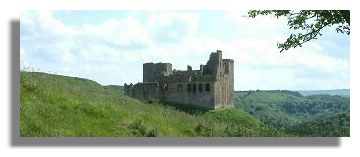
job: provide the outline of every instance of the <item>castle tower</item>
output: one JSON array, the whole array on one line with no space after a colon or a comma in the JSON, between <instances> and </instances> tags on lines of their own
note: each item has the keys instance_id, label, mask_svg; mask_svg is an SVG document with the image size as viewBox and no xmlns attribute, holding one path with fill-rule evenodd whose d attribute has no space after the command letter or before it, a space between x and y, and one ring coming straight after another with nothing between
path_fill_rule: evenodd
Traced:
<instances>
[{"instance_id":1,"label":"castle tower","mask_svg":"<svg viewBox=\"0 0 360 157\"><path fill-rule=\"evenodd\" d=\"M144 63L143 66L143 82L158 82L159 78L164 77L162 76L167 76L171 75L173 71L172 70L172 64L168 63L155 63L157 64L151 63Z\"/></svg>"},{"instance_id":2,"label":"castle tower","mask_svg":"<svg viewBox=\"0 0 360 157\"><path fill-rule=\"evenodd\" d=\"M218 73L221 70L220 67L222 64L222 51L218 50L216 52L212 52L210 55L210 57L208 61L204 67L203 74L209 74L217 77Z\"/></svg>"},{"instance_id":3,"label":"castle tower","mask_svg":"<svg viewBox=\"0 0 360 157\"><path fill-rule=\"evenodd\" d=\"M231 105L235 102L233 102L234 96L234 61L231 59L223 59L224 74L223 75L223 87L222 91L223 95L222 101L221 103L226 107Z\"/></svg>"},{"instance_id":4,"label":"castle tower","mask_svg":"<svg viewBox=\"0 0 360 157\"><path fill-rule=\"evenodd\" d=\"M214 83L214 104L215 108L226 107L231 107L233 106L234 84L234 61L231 59L222 59L222 51L218 50L216 52L212 52L208 61L204 68L203 74L210 75L214 78L215 82Z\"/></svg>"}]
</instances>

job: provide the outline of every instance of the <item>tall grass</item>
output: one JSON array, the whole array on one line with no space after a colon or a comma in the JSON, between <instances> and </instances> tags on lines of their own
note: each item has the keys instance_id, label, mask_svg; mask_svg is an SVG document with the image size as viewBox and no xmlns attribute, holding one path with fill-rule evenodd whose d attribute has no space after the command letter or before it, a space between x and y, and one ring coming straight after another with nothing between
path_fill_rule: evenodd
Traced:
<instances>
[{"instance_id":1,"label":"tall grass","mask_svg":"<svg viewBox=\"0 0 360 157\"><path fill-rule=\"evenodd\" d=\"M20 76L20 137L59 137L63 136L78 137L91 137L98 136L102 137L123 136L146 136L151 137L158 136L181 137L212 136L286 136L286 135L272 127L265 125L241 109L227 109L204 112L188 112L178 107L159 103L146 103L124 95L120 87L116 86L108 86L104 87L97 83L87 79L49 74L37 72L27 72L21 71Z\"/></svg>"}]
</instances>

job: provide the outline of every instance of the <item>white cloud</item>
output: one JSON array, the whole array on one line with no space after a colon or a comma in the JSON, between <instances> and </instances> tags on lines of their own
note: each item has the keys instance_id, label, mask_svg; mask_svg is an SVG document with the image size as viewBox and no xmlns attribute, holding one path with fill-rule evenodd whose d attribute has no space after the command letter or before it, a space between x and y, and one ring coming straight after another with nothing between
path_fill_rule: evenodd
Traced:
<instances>
[{"instance_id":1,"label":"white cloud","mask_svg":"<svg viewBox=\"0 0 360 157\"><path fill-rule=\"evenodd\" d=\"M189 13L169 12L162 12L158 13L154 13L150 15L147 21L148 30L151 31L152 37L153 35L153 40L158 41L161 43L178 43L185 39L194 34L197 28L198 22L200 17L195 13Z\"/></svg>"},{"instance_id":2,"label":"white cloud","mask_svg":"<svg viewBox=\"0 0 360 157\"><path fill-rule=\"evenodd\" d=\"M255 18L252 18L248 17L247 12L248 11L228 11L226 12L225 13L225 18L231 20L239 25L241 25L246 28L251 28L252 30L261 31L270 31L282 28L286 28L287 21L286 17L282 17L276 18L272 16L260 16L260 15Z\"/></svg>"},{"instance_id":3,"label":"white cloud","mask_svg":"<svg viewBox=\"0 0 360 157\"><path fill-rule=\"evenodd\" d=\"M95 38L98 40L112 44L116 46L125 47L131 46L133 44L145 45L148 40L148 34L144 25L137 20L131 18L120 19L110 19L98 25L83 25L83 28L81 28L82 35L87 36L90 38Z\"/></svg>"},{"instance_id":4,"label":"white cloud","mask_svg":"<svg viewBox=\"0 0 360 157\"><path fill-rule=\"evenodd\" d=\"M325 52L327 48L315 43L283 53L279 53L275 41L283 41L287 35L278 31L284 28L283 21L265 17L252 19L243 18L239 12L226 13L224 18L232 20L239 28L245 32L233 40L225 42L214 37L197 34L200 19L209 17L202 17L196 12L158 12L150 14L147 19L141 20L134 15L121 19L113 18L98 24L85 24L78 26L69 26L52 16L51 12L25 12L21 17L21 63L40 67L44 71L53 71L60 74L83 77L95 80L102 84L119 84L142 81L142 63L147 62L166 62L173 63L173 67L180 70L185 69L187 64L192 65L194 69L198 69L200 64L205 64L211 51L223 50L223 58L231 58L235 60L235 90L262 89L294 89L317 88L321 89L332 88L348 88L349 74L349 60L330 56Z\"/></svg>"},{"instance_id":5,"label":"white cloud","mask_svg":"<svg viewBox=\"0 0 360 157\"><path fill-rule=\"evenodd\" d=\"M22 31L21 34L24 40L28 37L33 39L34 38L51 38L59 36L70 36L76 33L76 31L73 27L63 25L60 21L53 17L52 12L48 11L44 11L38 12L31 11L27 12L23 12L21 15L21 25L27 27L22 27Z\"/></svg>"}]
</instances>

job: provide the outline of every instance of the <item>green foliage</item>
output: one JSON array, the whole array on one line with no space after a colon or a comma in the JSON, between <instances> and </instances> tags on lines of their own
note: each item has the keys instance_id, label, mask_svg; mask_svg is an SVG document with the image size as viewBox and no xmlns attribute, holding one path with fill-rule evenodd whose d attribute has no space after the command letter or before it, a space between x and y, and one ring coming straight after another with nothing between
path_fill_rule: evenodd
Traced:
<instances>
[{"instance_id":1,"label":"green foliage","mask_svg":"<svg viewBox=\"0 0 360 157\"><path fill-rule=\"evenodd\" d=\"M271 126L265 125L241 109L228 109L212 111L207 111L199 109L191 109L177 105L166 105L155 102L147 103L132 98L124 95L120 86L107 86L103 87L97 83L90 80L79 78L30 72L20 72L20 137L93 137L97 136L106 137L121 136L128 137L136 136L147 137L170 136L168 137L227 136L287 136L287 135Z\"/></svg>"},{"instance_id":2,"label":"green foliage","mask_svg":"<svg viewBox=\"0 0 360 157\"><path fill-rule=\"evenodd\" d=\"M130 130L131 128L131 133L136 136L140 136L153 137L159 136L161 135L157 129L152 127L150 123L145 120L143 120L139 119L131 123L128 127Z\"/></svg>"},{"instance_id":3,"label":"green foliage","mask_svg":"<svg viewBox=\"0 0 360 157\"><path fill-rule=\"evenodd\" d=\"M350 135L350 114L348 113L337 113L339 114L323 116L313 119L307 120L292 128L289 131L298 136L305 136L324 137L339 137L337 136L345 137L349 137Z\"/></svg>"},{"instance_id":4,"label":"green foliage","mask_svg":"<svg viewBox=\"0 0 360 157\"><path fill-rule=\"evenodd\" d=\"M346 136L346 129L350 129L349 121L343 118L339 122L334 120L340 116L329 118L330 115L337 115L341 113L348 114L350 113L350 102L349 97L339 96L323 95L303 96L289 92L283 91L256 91L254 92L250 92L246 94L242 93L235 93L235 98L236 106L245 110L265 124L271 125L277 128L293 135L300 136ZM306 128L310 130L300 130L306 125L312 125ZM316 128L317 133L309 131ZM342 131L335 131L340 129Z\"/></svg>"},{"instance_id":5,"label":"green foliage","mask_svg":"<svg viewBox=\"0 0 360 157\"><path fill-rule=\"evenodd\" d=\"M289 36L286 41L282 43L278 43L277 45L281 52L290 48L295 48L309 41L317 38L317 37L322 35L321 31L323 28L335 25L337 25L336 32L339 33L350 35L350 10L303 10L299 11L281 10L252 10L248 12L248 16L254 18L259 15L273 15L278 18L282 16L287 17L288 21L288 25L290 29L297 30L301 30L302 32L295 34L294 33Z\"/></svg>"}]
</instances>

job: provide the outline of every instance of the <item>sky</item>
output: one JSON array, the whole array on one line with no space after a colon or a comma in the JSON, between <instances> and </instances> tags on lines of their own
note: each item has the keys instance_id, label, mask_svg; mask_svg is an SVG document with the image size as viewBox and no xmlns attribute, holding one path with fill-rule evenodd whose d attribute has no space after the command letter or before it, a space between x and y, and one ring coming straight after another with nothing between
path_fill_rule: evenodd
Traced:
<instances>
[{"instance_id":1,"label":"sky","mask_svg":"<svg viewBox=\"0 0 360 157\"><path fill-rule=\"evenodd\" d=\"M26 11L21 13L20 22L20 60L21 70L46 72L48 73L86 78L96 81L103 85L122 85L126 83L136 83L142 81L142 64L148 62L161 62L172 63L173 69L184 70L190 64L195 70L199 68L200 64L206 64L211 52L222 50L224 58L234 59L235 84L234 90L271 90L317 90L350 88L350 71L349 67L350 51L350 36L336 33L335 27L326 28L318 39L307 43L300 47L279 53L276 43L285 41L292 31L288 28L286 18L277 19L269 16L261 16L254 18L245 17L247 11Z\"/></svg>"}]
</instances>

